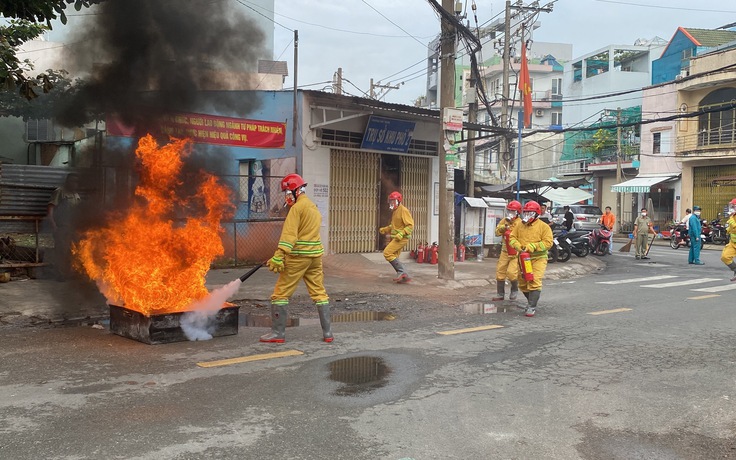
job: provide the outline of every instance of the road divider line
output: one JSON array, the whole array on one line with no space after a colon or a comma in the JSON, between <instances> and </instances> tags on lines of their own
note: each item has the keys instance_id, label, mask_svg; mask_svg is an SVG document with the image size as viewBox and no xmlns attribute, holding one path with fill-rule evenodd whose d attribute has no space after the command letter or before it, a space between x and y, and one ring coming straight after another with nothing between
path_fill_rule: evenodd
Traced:
<instances>
[{"instance_id":1,"label":"road divider line","mask_svg":"<svg viewBox=\"0 0 736 460\"><path fill-rule=\"evenodd\" d=\"M600 315L616 313L631 311L633 310L630 308L619 308L617 309L605 310L587 313L587 314L592 315Z\"/></svg>"},{"instance_id":2,"label":"road divider line","mask_svg":"<svg viewBox=\"0 0 736 460\"><path fill-rule=\"evenodd\" d=\"M248 362L294 356L303 355L304 353L298 350L286 350L288 351L253 355L227 359L213 361L201 362L197 363L197 366L205 368L224 366Z\"/></svg>"},{"instance_id":3,"label":"road divider line","mask_svg":"<svg viewBox=\"0 0 736 460\"><path fill-rule=\"evenodd\" d=\"M502 328L505 326L497 325L488 325L484 326L469 328L454 330L437 332L437 334L444 335L452 335L490 330L495 329Z\"/></svg>"},{"instance_id":4,"label":"road divider line","mask_svg":"<svg viewBox=\"0 0 736 460\"><path fill-rule=\"evenodd\" d=\"M718 297L722 296L719 294L712 294L708 295L705 295L693 297L688 297L687 300L701 300L711 298Z\"/></svg>"},{"instance_id":5,"label":"road divider line","mask_svg":"<svg viewBox=\"0 0 736 460\"><path fill-rule=\"evenodd\" d=\"M723 285L704 288L692 289L692 291L704 292L708 292L712 293L717 292L732 290L736 289L736 283L731 283L733 284L727 284Z\"/></svg>"},{"instance_id":6,"label":"road divider line","mask_svg":"<svg viewBox=\"0 0 736 460\"><path fill-rule=\"evenodd\" d=\"M675 282L655 284L645 285L639 287L646 288L664 288L681 286L685 286L694 284L698 284L716 281L722 281L721 279L711 278L700 278L696 279L692 279Z\"/></svg>"},{"instance_id":7,"label":"road divider line","mask_svg":"<svg viewBox=\"0 0 736 460\"><path fill-rule=\"evenodd\" d=\"M620 284L640 282L660 280L666 279L677 278L677 275L659 275L661 276L644 277L610 281L596 282L596 284L612 284L610 285Z\"/></svg>"}]
</instances>

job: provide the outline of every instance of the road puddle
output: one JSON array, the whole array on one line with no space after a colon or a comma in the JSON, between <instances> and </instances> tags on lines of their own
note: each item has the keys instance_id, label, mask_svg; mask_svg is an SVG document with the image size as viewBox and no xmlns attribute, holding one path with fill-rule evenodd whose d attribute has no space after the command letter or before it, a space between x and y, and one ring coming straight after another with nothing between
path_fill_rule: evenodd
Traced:
<instances>
[{"instance_id":1,"label":"road puddle","mask_svg":"<svg viewBox=\"0 0 736 460\"><path fill-rule=\"evenodd\" d=\"M497 303L476 303L466 304L462 306L462 311L466 313L473 314L486 314L501 313L512 312L516 311L516 306L512 305L505 305L499 302Z\"/></svg>"},{"instance_id":2,"label":"road puddle","mask_svg":"<svg viewBox=\"0 0 736 460\"><path fill-rule=\"evenodd\" d=\"M345 384L335 391L335 394L341 396L350 396L367 393L371 392L386 385L388 376L392 370L387 366L382 358L366 356L355 357L342 359L333 362L329 364L330 372L330 379Z\"/></svg>"}]
</instances>

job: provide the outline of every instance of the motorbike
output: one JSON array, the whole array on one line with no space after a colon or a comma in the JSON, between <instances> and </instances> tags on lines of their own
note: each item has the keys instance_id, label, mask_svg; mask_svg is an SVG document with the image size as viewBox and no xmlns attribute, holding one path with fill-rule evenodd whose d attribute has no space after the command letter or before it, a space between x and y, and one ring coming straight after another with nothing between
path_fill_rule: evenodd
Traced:
<instances>
[{"instance_id":1,"label":"motorbike","mask_svg":"<svg viewBox=\"0 0 736 460\"><path fill-rule=\"evenodd\" d=\"M553 236L553 246L551 249L549 259L551 260L554 255L554 261L566 262L570 259L572 254L570 247L566 242L566 237L564 236L566 232L562 226L556 225L552 226Z\"/></svg>"},{"instance_id":2,"label":"motorbike","mask_svg":"<svg viewBox=\"0 0 736 460\"><path fill-rule=\"evenodd\" d=\"M722 223L721 223L720 214L719 217L711 221L709 225L711 230L711 241L715 244L727 244L729 240L726 230Z\"/></svg>"},{"instance_id":3,"label":"motorbike","mask_svg":"<svg viewBox=\"0 0 736 460\"><path fill-rule=\"evenodd\" d=\"M569 232L567 235L566 241L569 245L572 253L579 257L586 257L590 252L590 247L588 241L590 232L582 231L578 231L576 232Z\"/></svg>"},{"instance_id":4,"label":"motorbike","mask_svg":"<svg viewBox=\"0 0 736 460\"><path fill-rule=\"evenodd\" d=\"M690 247L690 238L687 230L684 224L676 224L671 230L671 234L670 245L673 249L677 249L682 246Z\"/></svg>"},{"instance_id":5,"label":"motorbike","mask_svg":"<svg viewBox=\"0 0 736 460\"><path fill-rule=\"evenodd\" d=\"M588 234L587 238L588 238L589 251L596 255L605 256L608 252L611 244L612 232L602 225L601 225L599 229L594 230Z\"/></svg>"},{"instance_id":6,"label":"motorbike","mask_svg":"<svg viewBox=\"0 0 736 460\"><path fill-rule=\"evenodd\" d=\"M713 243L713 229L710 225L708 221L702 218L701 223L701 238L703 243Z\"/></svg>"}]
</instances>

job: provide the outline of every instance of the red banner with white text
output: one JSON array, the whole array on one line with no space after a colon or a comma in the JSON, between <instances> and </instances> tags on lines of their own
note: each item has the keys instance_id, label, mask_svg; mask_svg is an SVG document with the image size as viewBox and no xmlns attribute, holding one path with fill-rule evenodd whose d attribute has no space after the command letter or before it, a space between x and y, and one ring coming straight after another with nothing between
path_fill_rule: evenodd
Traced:
<instances>
[{"instance_id":1,"label":"red banner with white text","mask_svg":"<svg viewBox=\"0 0 736 460\"><path fill-rule=\"evenodd\" d=\"M257 148L283 148L285 144L285 137L286 127L285 123L259 120L253 120L192 113L177 113L162 118L157 131L178 138L188 138L197 143ZM134 133L134 129L123 124L118 120L110 118L106 121L108 135L132 137Z\"/></svg>"}]
</instances>

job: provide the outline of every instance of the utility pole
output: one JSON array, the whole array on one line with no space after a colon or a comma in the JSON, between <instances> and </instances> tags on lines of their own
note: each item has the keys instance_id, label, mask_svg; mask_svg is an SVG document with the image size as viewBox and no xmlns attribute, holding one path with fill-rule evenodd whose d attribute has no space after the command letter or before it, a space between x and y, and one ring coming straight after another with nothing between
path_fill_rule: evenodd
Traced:
<instances>
[{"instance_id":1,"label":"utility pole","mask_svg":"<svg viewBox=\"0 0 736 460\"><path fill-rule=\"evenodd\" d=\"M446 133L441 123L439 139L440 150L439 167L439 217L438 278L443 279L454 279L454 259L452 254L454 245L454 177L448 177L449 169L446 159L447 151L444 145L447 144ZM440 72L441 87L440 92L440 111L442 118L447 108L455 108L455 54L456 50L455 37L455 26L443 16L441 21ZM442 0L442 8L450 14L454 14L454 0Z\"/></svg>"},{"instance_id":2,"label":"utility pole","mask_svg":"<svg viewBox=\"0 0 736 460\"><path fill-rule=\"evenodd\" d=\"M338 95L342 95L342 68L338 68L334 85L334 93Z\"/></svg>"},{"instance_id":3,"label":"utility pole","mask_svg":"<svg viewBox=\"0 0 736 460\"><path fill-rule=\"evenodd\" d=\"M371 78L370 83L370 88L369 93L371 99L380 99L392 89L399 89L400 85L403 85L403 82L399 84L393 85L390 84L384 85L379 82L374 84L373 78ZM378 94L374 89L378 88L382 90Z\"/></svg>"},{"instance_id":4,"label":"utility pole","mask_svg":"<svg viewBox=\"0 0 736 460\"><path fill-rule=\"evenodd\" d=\"M620 106L617 110L617 118L616 116L617 124L617 160L616 183L620 184L622 180L622 154L621 147L622 137L621 118L622 112ZM622 217L622 195L620 191L616 195L616 220L619 233L620 232Z\"/></svg>"},{"instance_id":5,"label":"utility pole","mask_svg":"<svg viewBox=\"0 0 736 460\"><path fill-rule=\"evenodd\" d=\"M510 29L511 13L511 1L507 0L505 6L504 37L502 63L503 68L502 73L502 104L500 120L501 127L505 129L509 128L508 116L509 104L509 82L511 27ZM505 182L508 176L510 153L510 146L509 137L504 133L500 139L498 160L499 164L499 170L502 182Z\"/></svg>"},{"instance_id":6,"label":"utility pole","mask_svg":"<svg viewBox=\"0 0 736 460\"><path fill-rule=\"evenodd\" d=\"M294 30L294 68L293 101L293 116L292 139L292 146L296 146L296 141L298 130L297 124L299 123L298 110L297 104L298 84L297 73L298 75L298 30Z\"/></svg>"},{"instance_id":7,"label":"utility pole","mask_svg":"<svg viewBox=\"0 0 736 460\"><path fill-rule=\"evenodd\" d=\"M475 155L475 141L476 131L472 130L468 130L468 140L466 151L466 196L470 197L474 197L474 187ZM475 124L477 121L477 112L478 108L475 81L471 75L471 78L469 87L468 104L468 124Z\"/></svg>"}]
</instances>

